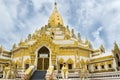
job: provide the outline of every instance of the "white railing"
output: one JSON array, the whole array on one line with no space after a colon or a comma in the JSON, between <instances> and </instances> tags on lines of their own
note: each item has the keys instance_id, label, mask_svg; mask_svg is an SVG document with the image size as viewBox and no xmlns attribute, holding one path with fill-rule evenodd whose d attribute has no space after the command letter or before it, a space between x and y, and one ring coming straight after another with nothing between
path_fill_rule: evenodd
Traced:
<instances>
[{"instance_id":1,"label":"white railing","mask_svg":"<svg viewBox=\"0 0 120 80\"><path fill-rule=\"evenodd\" d=\"M112 72L105 72L97 73L93 73L89 74L88 78L89 76L89 79L93 80L94 79L103 79L103 80L107 79L105 80L109 79L107 80L111 79L116 80L120 80L120 71L116 71Z\"/></svg>"},{"instance_id":2,"label":"white railing","mask_svg":"<svg viewBox=\"0 0 120 80\"><path fill-rule=\"evenodd\" d=\"M87 79L85 77L85 80L116 80L120 80L120 71L116 71L114 72L108 72L94 73L90 73L87 75ZM80 75L77 73L69 73L68 75L71 80L80 80ZM62 79L61 73L60 72L57 76L58 80Z\"/></svg>"},{"instance_id":3,"label":"white railing","mask_svg":"<svg viewBox=\"0 0 120 80\"><path fill-rule=\"evenodd\" d=\"M70 73L69 72L68 77L75 80L80 78L78 73ZM58 73L57 78L58 79L62 79L62 77L61 73Z\"/></svg>"}]
</instances>

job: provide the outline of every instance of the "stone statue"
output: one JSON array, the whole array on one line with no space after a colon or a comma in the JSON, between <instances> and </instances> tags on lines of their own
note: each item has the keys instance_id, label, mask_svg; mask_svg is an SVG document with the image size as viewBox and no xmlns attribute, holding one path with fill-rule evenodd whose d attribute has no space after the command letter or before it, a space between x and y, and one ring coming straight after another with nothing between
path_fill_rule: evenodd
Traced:
<instances>
[{"instance_id":1,"label":"stone statue","mask_svg":"<svg viewBox=\"0 0 120 80\"><path fill-rule=\"evenodd\" d=\"M10 64L10 66L7 65L4 69L3 74L3 79L15 79L16 78L16 74L15 73L14 68L12 68Z\"/></svg>"},{"instance_id":2,"label":"stone statue","mask_svg":"<svg viewBox=\"0 0 120 80\"><path fill-rule=\"evenodd\" d=\"M68 69L65 63L64 63L61 71L62 77L63 79L67 79L68 77Z\"/></svg>"},{"instance_id":3,"label":"stone statue","mask_svg":"<svg viewBox=\"0 0 120 80\"><path fill-rule=\"evenodd\" d=\"M88 79L88 73L89 73L85 66L84 64L84 66L82 65L79 73L80 77L80 80L84 80Z\"/></svg>"}]
</instances>

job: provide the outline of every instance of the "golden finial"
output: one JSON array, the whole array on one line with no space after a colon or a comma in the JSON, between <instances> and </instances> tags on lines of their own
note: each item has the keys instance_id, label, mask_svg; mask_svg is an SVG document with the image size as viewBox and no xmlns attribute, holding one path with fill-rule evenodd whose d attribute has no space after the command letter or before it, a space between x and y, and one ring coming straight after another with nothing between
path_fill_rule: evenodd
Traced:
<instances>
[{"instance_id":1,"label":"golden finial","mask_svg":"<svg viewBox=\"0 0 120 80\"><path fill-rule=\"evenodd\" d=\"M54 5L54 10L56 13L57 9L57 2L55 0Z\"/></svg>"},{"instance_id":2,"label":"golden finial","mask_svg":"<svg viewBox=\"0 0 120 80\"><path fill-rule=\"evenodd\" d=\"M58 5L57 4L56 0L55 0L54 5Z\"/></svg>"}]
</instances>

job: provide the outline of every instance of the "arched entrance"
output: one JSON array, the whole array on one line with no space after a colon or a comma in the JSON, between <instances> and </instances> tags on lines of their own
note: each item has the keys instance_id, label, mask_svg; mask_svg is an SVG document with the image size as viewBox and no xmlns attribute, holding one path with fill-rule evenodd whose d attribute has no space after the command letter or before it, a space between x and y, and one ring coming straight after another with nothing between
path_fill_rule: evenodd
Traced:
<instances>
[{"instance_id":1,"label":"arched entrance","mask_svg":"<svg viewBox=\"0 0 120 80\"><path fill-rule=\"evenodd\" d=\"M44 46L42 47L38 50L38 56L37 54L38 59L37 66L37 70L47 70L49 66L49 60L50 52L48 48Z\"/></svg>"}]
</instances>

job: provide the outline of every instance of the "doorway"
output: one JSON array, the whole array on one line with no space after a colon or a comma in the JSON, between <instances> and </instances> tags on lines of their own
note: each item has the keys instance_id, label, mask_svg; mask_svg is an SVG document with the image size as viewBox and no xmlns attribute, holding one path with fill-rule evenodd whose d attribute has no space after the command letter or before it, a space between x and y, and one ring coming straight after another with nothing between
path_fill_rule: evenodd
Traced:
<instances>
[{"instance_id":1,"label":"doorway","mask_svg":"<svg viewBox=\"0 0 120 80\"><path fill-rule=\"evenodd\" d=\"M48 48L44 46L43 47L39 49L38 53L38 57L37 55L38 59L37 66L37 70L47 70L49 66L49 56L50 52Z\"/></svg>"}]
</instances>

